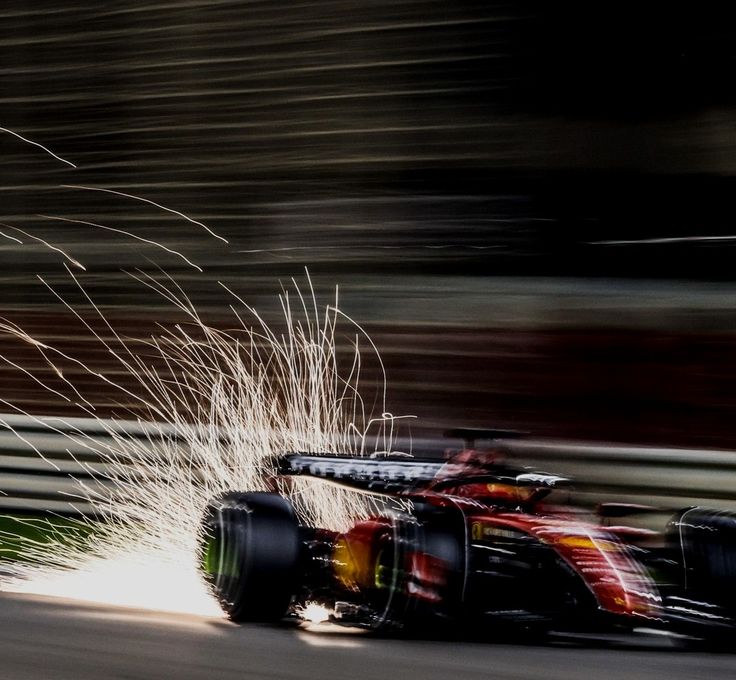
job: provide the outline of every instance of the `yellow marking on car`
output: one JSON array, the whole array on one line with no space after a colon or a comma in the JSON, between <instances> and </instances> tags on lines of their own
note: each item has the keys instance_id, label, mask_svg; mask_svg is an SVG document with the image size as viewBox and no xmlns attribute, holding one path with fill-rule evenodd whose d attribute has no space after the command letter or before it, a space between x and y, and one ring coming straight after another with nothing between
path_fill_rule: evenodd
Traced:
<instances>
[{"instance_id":1,"label":"yellow marking on car","mask_svg":"<svg viewBox=\"0 0 736 680\"><path fill-rule=\"evenodd\" d=\"M598 548L605 549L602 545L598 545L590 538L586 536L563 536L558 539L557 543L563 546L573 548L581 548L594 549Z\"/></svg>"}]
</instances>

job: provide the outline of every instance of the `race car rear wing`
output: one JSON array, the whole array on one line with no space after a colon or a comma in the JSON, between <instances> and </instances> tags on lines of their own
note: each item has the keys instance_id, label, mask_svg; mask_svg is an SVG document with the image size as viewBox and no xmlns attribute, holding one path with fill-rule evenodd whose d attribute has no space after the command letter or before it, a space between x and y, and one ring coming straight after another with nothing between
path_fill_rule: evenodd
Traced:
<instances>
[{"instance_id":1,"label":"race car rear wing","mask_svg":"<svg viewBox=\"0 0 736 680\"><path fill-rule=\"evenodd\" d=\"M295 453L285 455L279 459L277 470L280 475L313 477L373 493L388 494L428 487L435 489L457 486L463 483L482 482L486 483L495 482L550 490L569 483L567 478L527 469L510 468L504 465L494 465L490 468L471 468L461 464L454 475L446 461L429 458L399 457L395 456L376 458L342 455ZM443 469L443 479L437 480L439 471Z\"/></svg>"},{"instance_id":2,"label":"race car rear wing","mask_svg":"<svg viewBox=\"0 0 736 680\"><path fill-rule=\"evenodd\" d=\"M374 493L391 493L415 487L433 480L445 462L437 459L401 457L387 457L375 458L335 455L295 453L286 455L280 458L277 470L280 475L293 475L314 477Z\"/></svg>"}]
</instances>

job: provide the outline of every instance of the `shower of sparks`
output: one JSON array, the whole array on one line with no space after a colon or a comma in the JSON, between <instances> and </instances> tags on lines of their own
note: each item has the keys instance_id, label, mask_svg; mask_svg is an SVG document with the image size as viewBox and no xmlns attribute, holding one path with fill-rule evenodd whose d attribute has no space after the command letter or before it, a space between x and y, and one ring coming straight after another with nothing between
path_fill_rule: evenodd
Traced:
<instances>
[{"instance_id":1,"label":"shower of sparks","mask_svg":"<svg viewBox=\"0 0 736 680\"><path fill-rule=\"evenodd\" d=\"M184 321L143 340L124 339L87 295L78 278L67 268L70 276L91 305L88 319L57 295L58 299L112 359L113 365L104 373L32 336L10 322L3 323L0 331L37 350L46 366L63 379L63 367L71 362L91 379L117 391L121 401L137 406L138 435L127 434L119 421L98 419L80 384L47 385L41 377L33 376L40 385L62 395L103 427L105 437L87 435L61 419L35 421L68 442L68 450L93 454L99 463L77 462L89 476L78 480L78 492L68 501L89 503L103 522L81 521L79 535L42 542L22 541L22 558L12 576L2 576L3 589L63 596L134 606L209 614L218 612L199 575L196 560L201 515L208 500L224 491L277 489L290 498L303 521L337 530L375 509L369 496L303 478L283 481L274 477L276 457L289 450L369 455L368 438L380 442L373 447L390 451L396 419L385 408L385 378L381 366L377 399L380 412L374 418L361 397L362 367L359 343L375 348L360 328L333 305L320 309L309 282L310 296L304 296L297 286L282 294L283 329L275 330L235 295L232 306L236 328L225 331L204 323L189 299L172 279L157 280L141 271L130 275L145 287L163 297L184 315ZM348 324L352 350L338 359L336 331ZM103 325L105 337L94 329Z\"/></svg>"},{"instance_id":2,"label":"shower of sparks","mask_svg":"<svg viewBox=\"0 0 736 680\"><path fill-rule=\"evenodd\" d=\"M97 555L83 554L74 547L64 548L62 543L50 546L52 551L70 550L68 563L44 566L39 562L22 570L23 575L2 586L8 591L102 603L118 606L211 616L221 616L220 608L203 585L201 576L191 559L185 563L180 562L181 554L166 555L164 546L154 551L147 546L131 544L129 553L117 548L103 555L104 547L99 545ZM79 551L78 564L72 564L72 553Z\"/></svg>"},{"instance_id":3,"label":"shower of sparks","mask_svg":"<svg viewBox=\"0 0 736 680\"><path fill-rule=\"evenodd\" d=\"M328 621L332 611L317 602L308 602L301 607L297 613L302 620L312 624L320 624Z\"/></svg>"},{"instance_id":4,"label":"shower of sparks","mask_svg":"<svg viewBox=\"0 0 736 680\"><path fill-rule=\"evenodd\" d=\"M10 129L2 127L0 127L0 131L11 135L30 145L34 146L41 149L49 155L61 162L73 168L78 168L75 164L57 155L47 147L39 143L29 139Z\"/></svg>"},{"instance_id":5,"label":"shower of sparks","mask_svg":"<svg viewBox=\"0 0 736 680\"><path fill-rule=\"evenodd\" d=\"M97 187L93 187L78 185L61 185L62 188L77 189L89 191L93 191L111 194L127 198L151 205L159 209L182 218L190 223L201 227L210 235L226 243L229 243L225 238L217 234L206 225L200 221L196 220L177 210L170 208L146 198L115 190Z\"/></svg>"}]
</instances>

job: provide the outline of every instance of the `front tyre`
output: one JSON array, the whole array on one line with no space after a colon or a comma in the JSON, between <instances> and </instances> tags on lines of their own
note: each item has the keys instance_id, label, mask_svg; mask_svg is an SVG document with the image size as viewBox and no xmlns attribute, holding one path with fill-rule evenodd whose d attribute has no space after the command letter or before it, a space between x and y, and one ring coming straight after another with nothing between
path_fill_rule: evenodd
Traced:
<instances>
[{"instance_id":1,"label":"front tyre","mask_svg":"<svg viewBox=\"0 0 736 680\"><path fill-rule=\"evenodd\" d=\"M277 622L285 616L297 587L297 570L300 548L298 520L290 503L278 494L259 492L230 492L211 500L204 514L199 549L200 563L205 579L226 615L234 622Z\"/></svg>"}]
</instances>

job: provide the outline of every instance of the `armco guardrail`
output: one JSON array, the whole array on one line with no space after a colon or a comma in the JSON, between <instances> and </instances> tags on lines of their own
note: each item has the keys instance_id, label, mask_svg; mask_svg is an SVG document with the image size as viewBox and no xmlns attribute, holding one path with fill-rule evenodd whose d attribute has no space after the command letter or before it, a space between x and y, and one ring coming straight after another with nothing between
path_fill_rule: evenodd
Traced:
<instances>
[{"instance_id":1,"label":"armco guardrail","mask_svg":"<svg viewBox=\"0 0 736 680\"><path fill-rule=\"evenodd\" d=\"M499 442L506 456L520 464L572 478L571 488L577 500L591 504L609 501L647 503L667 509L704 504L736 509L736 451L624 445L604 443L523 438ZM457 448L458 441L429 439L398 442L397 450L410 450L418 456L427 451L434 455L440 455L448 448Z\"/></svg>"},{"instance_id":2,"label":"armco guardrail","mask_svg":"<svg viewBox=\"0 0 736 680\"><path fill-rule=\"evenodd\" d=\"M86 485L103 485L107 467L98 452L116 450L116 436L137 438L141 449L151 448L164 433L167 437L176 436L172 427L148 427L136 422L101 421L91 418L33 418L14 414L0 416L0 508L6 511L51 512L65 514L91 514L92 508L81 496L80 482ZM63 435L68 432L74 439Z\"/></svg>"},{"instance_id":3,"label":"armco guardrail","mask_svg":"<svg viewBox=\"0 0 736 680\"><path fill-rule=\"evenodd\" d=\"M736 451L678 449L522 439L503 442L507 455L522 464L572 478L574 492L579 499L590 504L604 501L645 502L667 508L706 504L726 508L736 508ZM7 510L44 511L87 514L92 509L79 499L78 479L89 483L95 481L94 471L105 473L105 465L89 446L73 445L72 441L48 428L75 433L80 441L93 440L100 447L115 448L115 439L110 433L138 438L145 446L155 446L162 433L168 438L177 435L170 426L149 427L137 422L107 421L103 424L94 419L78 418L71 419L43 418L41 424L32 418L16 415L0 416L0 508ZM397 441L393 449L420 455L440 455L445 448L456 443L450 440L414 440Z\"/></svg>"},{"instance_id":4,"label":"armco guardrail","mask_svg":"<svg viewBox=\"0 0 736 680\"><path fill-rule=\"evenodd\" d=\"M643 502L664 507L680 507L706 504L726 508L736 508L736 452L732 451L626 446L589 443L524 440L510 443L509 447L520 462L539 468L551 468L555 473L570 476L573 480L575 489L595 501L628 501Z\"/></svg>"}]
</instances>

